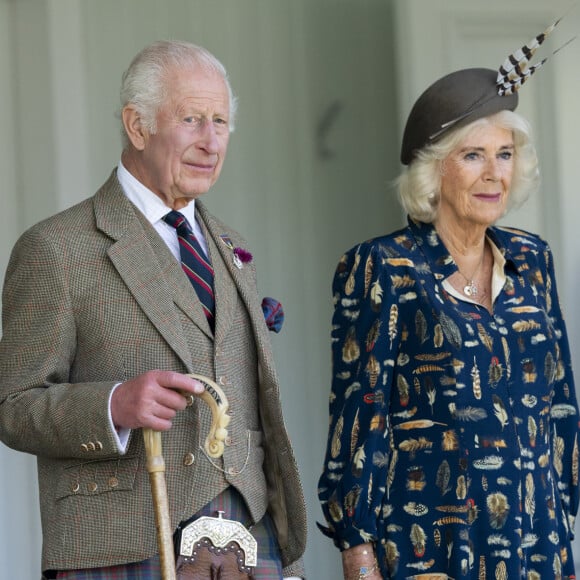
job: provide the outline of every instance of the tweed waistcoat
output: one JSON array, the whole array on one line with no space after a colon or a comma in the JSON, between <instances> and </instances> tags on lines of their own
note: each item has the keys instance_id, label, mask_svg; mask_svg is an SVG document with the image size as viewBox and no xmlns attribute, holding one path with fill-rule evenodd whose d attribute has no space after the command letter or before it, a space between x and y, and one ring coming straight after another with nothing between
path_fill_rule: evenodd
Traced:
<instances>
[{"instance_id":1,"label":"tweed waistcoat","mask_svg":"<svg viewBox=\"0 0 580 580\"><path fill-rule=\"evenodd\" d=\"M219 384L228 398L230 419L223 458L211 459L204 451L204 441L211 424L211 413L207 405L199 398L183 412L184 420L191 424L188 438L189 450L185 452L180 466L178 455L174 474L167 472L170 503L178 521L188 518L214 498L229 485L235 486L241 493L255 522L260 520L266 511L268 494L263 469L264 454L258 408L258 360L252 326L246 309L236 290L234 283L214 242L205 232L215 276L216 316L216 332L226 324L228 331L218 343L213 336L209 326L201 317L197 319L204 332L200 334L200 329L185 312L179 313L183 332L191 351L193 372L206 376ZM191 301L191 307L200 312L201 306L189 281L176 270L173 287L181 302ZM178 498L187 498L181 506L172 500L172 490ZM167 259L160 250L156 250L160 259Z\"/></svg>"}]
</instances>

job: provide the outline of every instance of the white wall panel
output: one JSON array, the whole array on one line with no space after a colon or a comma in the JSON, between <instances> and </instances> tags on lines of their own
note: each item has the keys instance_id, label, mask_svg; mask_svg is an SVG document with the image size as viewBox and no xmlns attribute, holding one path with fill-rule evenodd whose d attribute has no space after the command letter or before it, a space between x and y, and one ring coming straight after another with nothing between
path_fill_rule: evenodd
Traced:
<instances>
[{"instance_id":1,"label":"white wall panel","mask_svg":"<svg viewBox=\"0 0 580 580\"><path fill-rule=\"evenodd\" d=\"M10 2L12 13L11 17L13 68L13 88L14 102L13 115L16 129L15 150L15 169L17 173L19 216L21 221L19 225L23 228L29 226L53 212L57 204L57 196L55 187L56 165L56 151L54 145L55 132L52 111L52 81L51 72L50 33L47 23L49 4L35 0L20 0Z\"/></svg>"},{"instance_id":2,"label":"white wall panel","mask_svg":"<svg viewBox=\"0 0 580 580\"><path fill-rule=\"evenodd\" d=\"M87 62L82 41L85 28L78 0L59 0L52 4L47 17L50 82L50 102L52 106L51 116L53 129L55 178L54 187L57 208L64 209L90 194L89 171L90 162L89 153L89 144L91 140L87 117Z\"/></svg>"},{"instance_id":3,"label":"white wall panel","mask_svg":"<svg viewBox=\"0 0 580 580\"><path fill-rule=\"evenodd\" d=\"M7 263L12 243L16 238L18 230L17 215L17 180L15 146L17 136L14 121L14 76L11 25L11 8L8 0L0 0L0 177L0 233L0 271L3 272Z\"/></svg>"}]
</instances>

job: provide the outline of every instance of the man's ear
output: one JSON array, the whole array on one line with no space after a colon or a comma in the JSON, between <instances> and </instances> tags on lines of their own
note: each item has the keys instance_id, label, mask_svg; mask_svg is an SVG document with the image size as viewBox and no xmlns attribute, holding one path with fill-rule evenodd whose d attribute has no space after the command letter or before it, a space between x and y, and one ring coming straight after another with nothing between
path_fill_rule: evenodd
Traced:
<instances>
[{"instance_id":1,"label":"man's ear","mask_svg":"<svg viewBox=\"0 0 580 580\"><path fill-rule=\"evenodd\" d=\"M140 115L133 105L129 104L122 109L121 117L122 115L122 120L125 130L130 141L135 149L142 151L144 148L148 137L148 133L142 124Z\"/></svg>"}]
</instances>

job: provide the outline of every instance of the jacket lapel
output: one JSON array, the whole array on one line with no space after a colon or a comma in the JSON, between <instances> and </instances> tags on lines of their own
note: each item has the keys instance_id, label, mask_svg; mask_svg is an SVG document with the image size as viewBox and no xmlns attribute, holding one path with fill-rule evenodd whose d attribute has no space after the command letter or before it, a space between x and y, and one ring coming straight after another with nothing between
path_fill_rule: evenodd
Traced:
<instances>
[{"instance_id":1,"label":"jacket lapel","mask_svg":"<svg viewBox=\"0 0 580 580\"><path fill-rule=\"evenodd\" d=\"M227 236L232 235L232 244L236 243L233 233L211 215L200 201L196 201L196 210L207 237L212 263L216 272L215 282L216 302L216 320L215 339L217 343L221 342L229 330L234 319L234 310L239 293L250 315L254 328L257 335L256 321L264 321L260 306L256 304L257 291L253 271L253 266L248 265L238 268L233 261L233 249L225 242L231 239ZM220 259L214 259L217 252ZM234 281L234 286L229 282Z\"/></svg>"},{"instance_id":2,"label":"jacket lapel","mask_svg":"<svg viewBox=\"0 0 580 580\"><path fill-rule=\"evenodd\" d=\"M127 287L146 315L188 369L192 369L191 356L174 303L175 293L167 281L175 279L172 269L176 264L175 260L160 261L152 244L163 243L152 227L139 219L137 210L126 197L114 173L105 184L94 196L94 205L96 227L114 241L108 249L108 255ZM195 313L188 312L194 319Z\"/></svg>"}]
</instances>

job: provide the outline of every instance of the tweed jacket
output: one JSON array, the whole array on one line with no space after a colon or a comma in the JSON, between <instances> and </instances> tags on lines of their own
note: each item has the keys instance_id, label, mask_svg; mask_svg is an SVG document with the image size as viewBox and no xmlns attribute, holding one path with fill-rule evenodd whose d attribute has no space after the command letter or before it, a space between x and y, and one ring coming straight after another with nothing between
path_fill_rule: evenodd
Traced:
<instances>
[{"instance_id":1,"label":"tweed jacket","mask_svg":"<svg viewBox=\"0 0 580 580\"><path fill-rule=\"evenodd\" d=\"M213 336L193 289L160 237L124 194L114 172L94 196L30 228L16 243L8 266L3 293L3 334L0 344L0 438L8 446L37 456L43 540L43 570L96 567L147 559L157 551L155 525L141 432L133 430L126 454L120 454L109 426L108 401L114 385L144 372L159 369L203 374L223 384L229 398L241 404L249 387L259 402L258 409L242 409L249 440L235 432L240 444L227 447L223 462L213 467L199 448L210 413L200 400L179 414L163 439L171 517L174 525L195 512L231 483L241 491L254 517L260 518L267 508L276 525L286 575L301 575L306 536L305 506L297 467L283 421L278 384L269 337L257 291L254 265L250 262L240 269L233 264L232 247L246 247L243 238L213 217L198 200L196 204L216 273L216 328ZM235 430L238 409L230 400Z\"/></svg>"}]
</instances>

